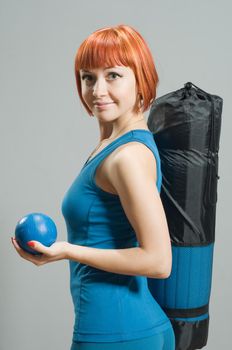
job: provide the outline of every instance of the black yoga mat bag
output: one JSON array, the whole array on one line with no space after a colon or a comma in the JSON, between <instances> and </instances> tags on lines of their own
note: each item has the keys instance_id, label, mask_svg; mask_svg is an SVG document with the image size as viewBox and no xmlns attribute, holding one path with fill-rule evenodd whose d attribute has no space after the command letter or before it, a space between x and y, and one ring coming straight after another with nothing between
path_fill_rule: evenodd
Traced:
<instances>
[{"instance_id":1,"label":"black yoga mat bag","mask_svg":"<svg viewBox=\"0 0 232 350\"><path fill-rule=\"evenodd\" d=\"M180 89L160 97L153 101L148 119L148 128L152 133L160 154L162 175L161 199L163 204L167 219L172 246L172 273L167 279L160 279L148 278L148 285L151 293L168 316L173 326L176 340L176 350L191 350L203 348L207 343L209 324L209 302L211 289L216 212L218 173L218 156L223 98L208 93L189 82Z\"/></svg>"}]
</instances>

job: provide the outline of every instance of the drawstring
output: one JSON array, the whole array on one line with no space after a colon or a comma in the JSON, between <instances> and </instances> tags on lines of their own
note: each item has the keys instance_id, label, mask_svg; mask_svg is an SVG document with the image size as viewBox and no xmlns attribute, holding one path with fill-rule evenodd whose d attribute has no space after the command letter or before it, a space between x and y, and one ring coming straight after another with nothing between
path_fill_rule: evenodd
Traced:
<instances>
[{"instance_id":1,"label":"drawstring","mask_svg":"<svg viewBox=\"0 0 232 350\"><path fill-rule=\"evenodd\" d=\"M209 159L207 166L207 174L206 179L210 179L207 181L208 185L208 191L206 191L206 185L205 190L204 199L207 193L208 193L209 197L209 201L205 203L210 203L214 206L216 202L215 199L212 203L210 196L211 191L210 188L212 173L210 170L210 166L209 162L211 162L218 153L218 149L216 149L215 138L215 114L214 101L212 96L208 93L197 86L191 82L187 82L184 86L185 90L189 91L190 90L192 86L194 86L200 91L208 97L211 103L211 111L210 116L211 118L210 123L211 121L210 128L210 137L208 150L207 159ZM216 172L216 176L218 180L220 177ZM214 161L214 166L215 164L215 159Z\"/></svg>"}]
</instances>

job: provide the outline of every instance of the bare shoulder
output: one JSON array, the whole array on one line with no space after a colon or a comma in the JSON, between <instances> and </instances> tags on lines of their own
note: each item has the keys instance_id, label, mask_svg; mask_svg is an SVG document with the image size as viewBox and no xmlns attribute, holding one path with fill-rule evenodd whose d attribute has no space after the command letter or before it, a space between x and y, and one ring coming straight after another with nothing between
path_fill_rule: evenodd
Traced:
<instances>
[{"instance_id":1,"label":"bare shoulder","mask_svg":"<svg viewBox=\"0 0 232 350\"><path fill-rule=\"evenodd\" d=\"M137 141L133 141L122 145L115 150L113 157L110 157L109 162L106 169L107 171L107 178L109 182L113 188L113 179L112 177L115 173L115 171L122 171L126 176L130 177L131 173L132 177L135 172L140 172L143 176L143 180L146 181L146 178L152 177L155 182L157 178L156 160L154 155L152 151L149 147L142 143Z\"/></svg>"}]
</instances>

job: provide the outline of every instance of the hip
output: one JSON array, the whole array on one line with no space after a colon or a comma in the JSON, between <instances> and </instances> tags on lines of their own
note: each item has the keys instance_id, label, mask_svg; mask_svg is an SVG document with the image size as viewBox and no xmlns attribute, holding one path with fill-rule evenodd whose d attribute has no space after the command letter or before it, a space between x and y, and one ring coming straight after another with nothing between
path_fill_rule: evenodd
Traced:
<instances>
[{"instance_id":1,"label":"hip","mask_svg":"<svg viewBox=\"0 0 232 350\"><path fill-rule=\"evenodd\" d=\"M147 350L175 350L175 335L172 326L160 332L148 337L132 340L116 342L77 342L73 341L70 350L142 350L140 349Z\"/></svg>"}]
</instances>

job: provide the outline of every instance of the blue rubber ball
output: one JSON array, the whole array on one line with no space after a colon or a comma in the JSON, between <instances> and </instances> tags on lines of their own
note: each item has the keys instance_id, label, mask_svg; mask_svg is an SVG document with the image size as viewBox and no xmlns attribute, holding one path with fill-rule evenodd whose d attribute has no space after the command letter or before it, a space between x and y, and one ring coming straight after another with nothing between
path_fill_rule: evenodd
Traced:
<instances>
[{"instance_id":1,"label":"blue rubber ball","mask_svg":"<svg viewBox=\"0 0 232 350\"><path fill-rule=\"evenodd\" d=\"M32 241L38 241L44 245L48 247L52 245L56 241L57 237L57 231L56 226L53 220L48 216L44 214L40 213L31 213L21 218L18 222L15 229L15 237L20 247L24 250L34 255L40 255L42 254L34 250L27 245L27 242Z\"/></svg>"}]
</instances>

